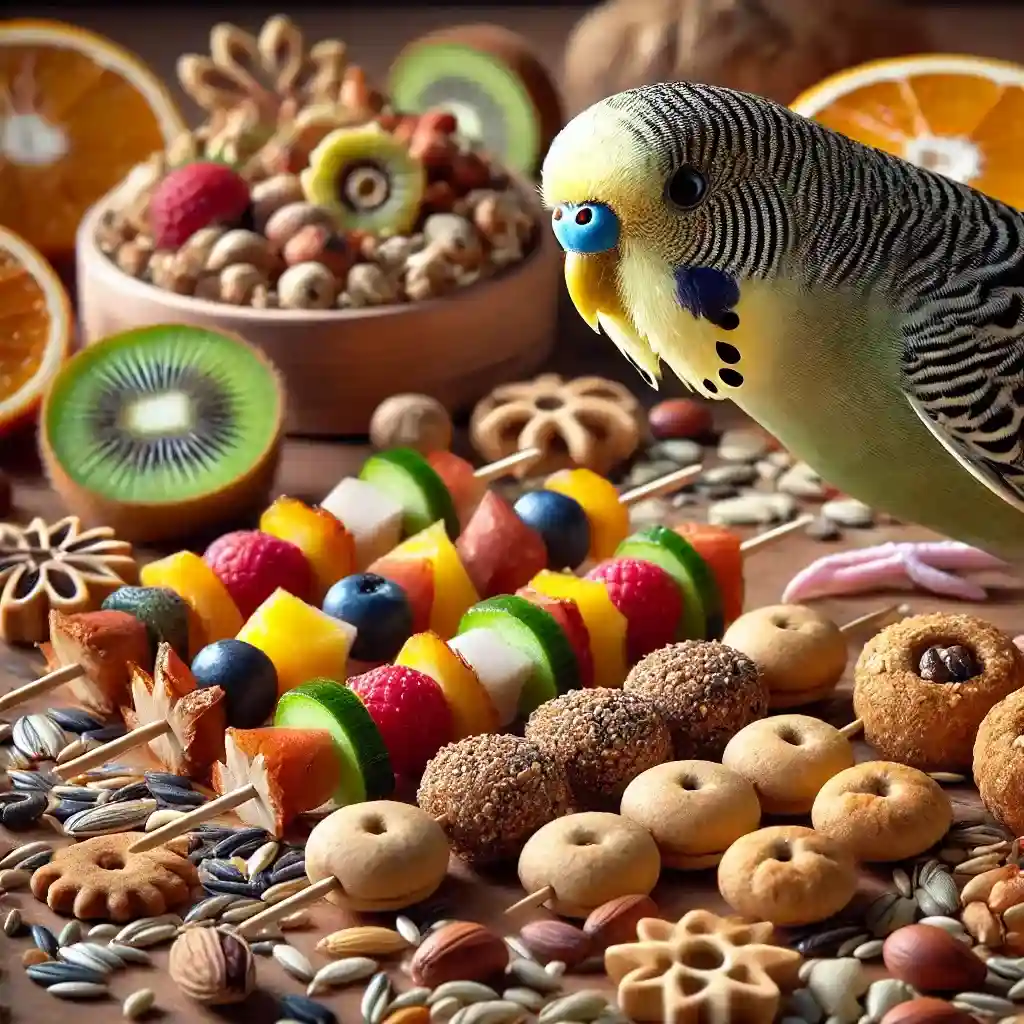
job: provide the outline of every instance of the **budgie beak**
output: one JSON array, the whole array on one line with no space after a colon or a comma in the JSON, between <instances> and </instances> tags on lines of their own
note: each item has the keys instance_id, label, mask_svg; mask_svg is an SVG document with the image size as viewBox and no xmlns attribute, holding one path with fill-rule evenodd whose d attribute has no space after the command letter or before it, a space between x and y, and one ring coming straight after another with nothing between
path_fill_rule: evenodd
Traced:
<instances>
[{"instance_id":1,"label":"budgie beak","mask_svg":"<svg viewBox=\"0 0 1024 1024\"><path fill-rule=\"evenodd\" d=\"M585 322L597 333L604 333L641 374L649 385L656 390L661 376L660 360L648 344L636 331L622 303L617 282L618 250L595 253L566 252L564 272L568 293L575 307Z\"/></svg>"}]
</instances>

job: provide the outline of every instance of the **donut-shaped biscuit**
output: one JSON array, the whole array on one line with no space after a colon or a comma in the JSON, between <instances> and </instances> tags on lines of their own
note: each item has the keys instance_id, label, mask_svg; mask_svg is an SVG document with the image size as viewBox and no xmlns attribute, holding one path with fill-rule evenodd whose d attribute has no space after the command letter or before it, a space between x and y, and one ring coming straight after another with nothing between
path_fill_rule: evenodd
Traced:
<instances>
[{"instance_id":1,"label":"donut-shaped biscuit","mask_svg":"<svg viewBox=\"0 0 1024 1024\"><path fill-rule=\"evenodd\" d=\"M740 837L726 852L718 868L718 888L724 900L740 914L753 920L768 921L779 926L799 926L825 920L845 907L856 892L858 881L856 863L847 849L829 837L803 826L771 826Z\"/></svg>"},{"instance_id":2,"label":"donut-shaped biscuit","mask_svg":"<svg viewBox=\"0 0 1024 1024\"><path fill-rule=\"evenodd\" d=\"M761 809L754 786L740 774L720 764L699 760L683 760L655 766L640 774L627 787L620 802L622 815L641 825L651 833L658 846L663 865L681 870L696 870L716 865L729 845L739 837L756 829L760 822Z\"/></svg>"},{"instance_id":3,"label":"donut-shaped biscuit","mask_svg":"<svg viewBox=\"0 0 1024 1024\"><path fill-rule=\"evenodd\" d=\"M979 728L973 755L973 777L984 805L995 818L1015 835L1024 835L1024 741L1019 739L1024 733L1024 690L1018 690L995 705L984 718Z\"/></svg>"},{"instance_id":4,"label":"donut-shaped biscuit","mask_svg":"<svg viewBox=\"0 0 1024 1024\"><path fill-rule=\"evenodd\" d=\"M519 857L518 872L521 885L528 894L550 887L555 893L545 904L556 913L568 917L586 918L593 909L608 901L624 895L648 895L653 889L660 875L661 862L657 845L649 832L640 825L620 815L604 812L585 812L563 816L543 826L528 840Z\"/></svg>"},{"instance_id":5,"label":"donut-shaped biscuit","mask_svg":"<svg viewBox=\"0 0 1024 1024\"><path fill-rule=\"evenodd\" d=\"M775 716L751 723L738 732L727 745L723 755L722 763L753 783L764 813L788 816L803 816L809 812L820 789L832 777L855 763L852 745L840 731L824 721L806 715L791 714Z\"/></svg>"},{"instance_id":6,"label":"donut-shaped biscuit","mask_svg":"<svg viewBox=\"0 0 1024 1024\"><path fill-rule=\"evenodd\" d=\"M395 801L379 800L350 805L337 810L315 826L308 838L305 850L306 871L311 883L334 876L340 888L326 897L330 901L358 911L373 912L406 908L426 899L438 889L446 876L449 857L449 845L441 825L417 807Z\"/></svg>"},{"instance_id":7,"label":"donut-shaped biscuit","mask_svg":"<svg viewBox=\"0 0 1024 1024\"><path fill-rule=\"evenodd\" d=\"M1024 657L1008 636L991 624L974 616L937 614L910 617L881 630L865 645L855 667L854 712L864 723L865 739L884 759L898 761L925 770L957 770L971 766L975 739L982 719L999 700L1024 685ZM961 681L932 681L921 676L923 657L927 674L940 678L947 662L962 676L973 668L977 673ZM951 648L961 649L955 662L945 653Z\"/></svg>"},{"instance_id":8,"label":"donut-shaped biscuit","mask_svg":"<svg viewBox=\"0 0 1024 1024\"><path fill-rule=\"evenodd\" d=\"M744 614L730 625L723 638L723 643L747 655L758 665L770 691L769 704L770 708L788 708L812 703L828 697L842 677L848 658L847 641L837 625L815 609L800 605L781 604L755 609Z\"/></svg>"},{"instance_id":9,"label":"donut-shaped biscuit","mask_svg":"<svg viewBox=\"0 0 1024 1024\"><path fill-rule=\"evenodd\" d=\"M922 853L940 840L950 828L953 820L953 809L948 796L937 782L919 770L895 762L871 761L844 770L825 783L815 799L811 812L812 824L816 830L840 843L857 860L863 862L890 862L901 861Z\"/></svg>"}]
</instances>

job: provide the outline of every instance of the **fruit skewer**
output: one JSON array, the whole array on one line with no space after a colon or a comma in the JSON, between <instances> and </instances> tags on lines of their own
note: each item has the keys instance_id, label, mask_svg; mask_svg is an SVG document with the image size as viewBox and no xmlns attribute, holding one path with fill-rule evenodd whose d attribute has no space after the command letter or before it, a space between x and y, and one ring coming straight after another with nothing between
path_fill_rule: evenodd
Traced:
<instances>
[{"instance_id":1,"label":"fruit skewer","mask_svg":"<svg viewBox=\"0 0 1024 1024\"><path fill-rule=\"evenodd\" d=\"M108 719L120 709L118 693L123 694L129 682L126 667L119 673L120 685L114 685L107 662L116 662L118 657L100 652L101 643L130 643L114 631L103 632L101 619L95 619L94 658L85 657L77 640L67 635L67 630L55 633L51 614L51 641L56 667L39 678L0 696L0 711L4 711L65 684L81 680L75 691L86 708ZM145 586L176 590L164 583L184 574L196 581L189 593L181 595L189 605L181 607L208 640L233 636L244 622L228 592L211 571L203 572L202 560L190 552L182 552L146 566L142 581ZM538 448L528 448L476 469L449 452L437 453L436 461L448 479L459 481L464 501L468 491L467 478L482 486L506 475L515 468L542 455ZM441 475L430 468L430 461L413 452L398 449L373 455L367 461L371 476L381 473L380 465L373 469L375 458L386 465L416 466L420 475L434 483L434 492L448 494ZM357 484L357 496L363 499L372 498L373 486L358 478L347 478ZM389 521L397 529L401 522L401 508L389 506ZM151 656L140 660L133 648L120 662L151 663ZM352 538L346 538L349 550L341 554L347 569L354 568L351 552ZM87 622L75 616L64 616L56 621L66 625L74 621ZM344 479L332 493L336 502L339 489L348 482ZM310 566L315 576L320 566ZM314 515L315 510L301 506ZM327 579L328 586L336 580Z\"/></svg>"},{"instance_id":2,"label":"fruit skewer","mask_svg":"<svg viewBox=\"0 0 1024 1024\"><path fill-rule=\"evenodd\" d=\"M909 607L904 604L892 604L859 616L839 627L840 633L847 634L865 626L877 625L896 616L902 616L909 613ZM535 909L556 898L557 894L550 884L534 891L507 907L504 914L512 916L524 911ZM861 723L857 720L838 731L843 737L850 738L858 733Z\"/></svg>"}]
</instances>

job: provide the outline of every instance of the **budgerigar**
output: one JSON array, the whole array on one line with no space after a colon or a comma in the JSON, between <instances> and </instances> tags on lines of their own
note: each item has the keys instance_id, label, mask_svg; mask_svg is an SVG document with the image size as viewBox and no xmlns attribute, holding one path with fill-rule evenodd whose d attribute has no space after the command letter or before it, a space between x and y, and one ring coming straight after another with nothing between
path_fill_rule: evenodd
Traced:
<instances>
[{"instance_id":1,"label":"budgerigar","mask_svg":"<svg viewBox=\"0 0 1024 1024\"><path fill-rule=\"evenodd\" d=\"M764 99L715 87L685 83L653 85L618 94L581 112L558 134L543 164L542 191L566 257L565 272L569 294L588 325L606 334L656 388L662 361L702 396L733 401L829 483L873 506L1024 566L1024 215L963 185L847 139Z\"/></svg>"}]
</instances>

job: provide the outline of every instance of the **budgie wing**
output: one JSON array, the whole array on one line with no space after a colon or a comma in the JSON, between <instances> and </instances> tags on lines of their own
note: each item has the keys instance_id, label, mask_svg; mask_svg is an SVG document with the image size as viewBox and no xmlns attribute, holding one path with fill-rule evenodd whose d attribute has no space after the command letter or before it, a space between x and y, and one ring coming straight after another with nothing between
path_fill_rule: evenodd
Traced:
<instances>
[{"instance_id":1,"label":"budgie wing","mask_svg":"<svg viewBox=\"0 0 1024 1024\"><path fill-rule=\"evenodd\" d=\"M988 260L960 259L960 270L950 270L956 259L932 260L942 285L924 292L928 297L909 310L903 325L902 383L905 394L923 423L968 472L1008 503L1024 512L1024 225L1008 210L1006 220L989 221Z\"/></svg>"}]
</instances>

